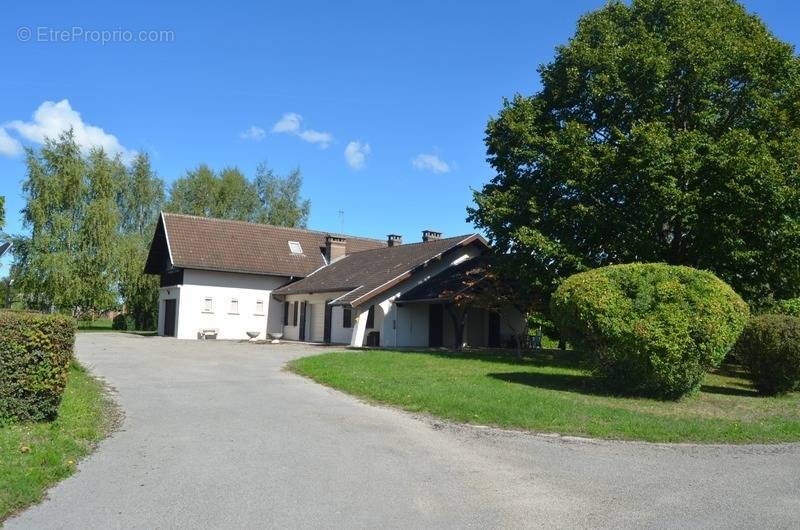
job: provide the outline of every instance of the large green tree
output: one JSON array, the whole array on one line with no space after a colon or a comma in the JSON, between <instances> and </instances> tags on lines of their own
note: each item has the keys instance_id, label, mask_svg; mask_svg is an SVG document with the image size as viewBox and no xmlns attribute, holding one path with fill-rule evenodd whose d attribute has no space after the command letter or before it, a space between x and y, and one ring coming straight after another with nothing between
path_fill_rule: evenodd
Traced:
<instances>
[{"instance_id":1,"label":"large green tree","mask_svg":"<svg viewBox=\"0 0 800 530\"><path fill-rule=\"evenodd\" d=\"M246 221L255 221L261 213L261 206L255 186L236 168L232 167L224 169L217 174L205 164L187 172L185 176L176 180L171 187L169 201L166 207L169 212Z\"/></svg>"},{"instance_id":2,"label":"large green tree","mask_svg":"<svg viewBox=\"0 0 800 530\"><path fill-rule=\"evenodd\" d=\"M790 46L780 41L754 16L732 0L635 0L628 5L616 1L580 19L575 36L557 50L554 60L540 68L542 89L531 96L518 95L506 101L498 116L489 122L486 137L488 160L497 174L476 196L468 215L499 249L513 256L530 279L548 292L566 274L582 269L623 262L660 261L713 270L750 301L800 295L800 61Z\"/></svg>"},{"instance_id":3,"label":"large green tree","mask_svg":"<svg viewBox=\"0 0 800 530\"><path fill-rule=\"evenodd\" d=\"M22 211L24 227L29 230L29 235L14 237L14 263L12 267L12 277L27 306L34 309L47 310L55 309L73 310L77 307L81 292L81 279L78 273L76 256L80 253L80 223L86 195L86 165L71 130L61 135L57 140L48 139L39 152L29 149L26 153L27 176L22 188L27 203Z\"/></svg>"},{"instance_id":4,"label":"large green tree","mask_svg":"<svg viewBox=\"0 0 800 530\"><path fill-rule=\"evenodd\" d=\"M300 170L296 169L284 177L277 176L267 165L262 163L258 166L255 179L251 181L238 169L232 166L217 173L204 163L172 183L169 200L166 206L166 211L209 217L239 220L293 227L305 227L310 209L310 201L301 197L302 177Z\"/></svg>"},{"instance_id":5,"label":"large green tree","mask_svg":"<svg viewBox=\"0 0 800 530\"><path fill-rule=\"evenodd\" d=\"M123 234L135 234L152 236L152 231L164 202L164 183L155 173L152 168L149 155L145 153L138 153L132 162L129 169L121 179L117 197L120 213L120 229Z\"/></svg>"},{"instance_id":6,"label":"large green tree","mask_svg":"<svg viewBox=\"0 0 800 530\"><path fill-rule=\"evenodd\" d=\"M137 330L155 330L158 306L159 277L144 274L144 267L149 247L164 200L164 184L152 169L149 157L143 153L139 153L125 174L118 192L118 201L120 212L120 239L117 249L117 270L119 295L127 311L135 321Z\"/></svg>"},{"instance_id":7,"label":"large green tree","mask_svg":"<svg viewBox=\"0 0 800 530\"><path fill-rule=\"evenodd\" d=\"M78 240L78 252L76 256L76 270L80 284L80 293L77 303L78 309L92 311L109 309L117 305L115 272L117 261L119 211L116 199L117 183L122 180L126 170L119 158L112 159L100 148L91 150L88 159L86 181L86 201L79 225Z\"/></svg>"},{"instance_id":8,"label":"large green tree","mask_svg":"<svg viewBox=\"0 0 800 530\"><path fill-rule=\"evenodd\" d=\"M258 218L259 222L280 226L305 228L310 211L310 201L301 197L300 193L302 185L302 175L299 168L294 169L285 177L277 176L264 162L257 167L255 184L262 207L262 211Z\"/></svg>"}]
</instances>

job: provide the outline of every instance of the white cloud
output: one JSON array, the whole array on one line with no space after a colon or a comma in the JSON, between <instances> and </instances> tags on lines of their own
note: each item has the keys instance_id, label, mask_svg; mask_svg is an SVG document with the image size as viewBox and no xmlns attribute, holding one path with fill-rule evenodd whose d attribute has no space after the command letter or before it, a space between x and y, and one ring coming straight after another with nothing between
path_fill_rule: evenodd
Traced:
<instances>
[{"instance_id":1,"label":"white cloud","mask_svg":"<svg viewBox=\"0 0 800 530\"><path fill-rule=\"evenodd\" d=\"M302 129L302 116L296 113L285 113L278 122L275 123L271 130L274 133L282 133L295 135L307 142L319 145L320 148L325 149L332 143L333 139L332 135L326 132L322 132L311 129Z\"/></svg>"},{"instance_id":2,"label":"white cloud","mask_svg":"<svg viewBox=\"0 0 800 530\"><path fill-rule=\"evenodd\" d=\"M247 129L241 132L239 136L243 139L246 140L260 141L264 139L266 135L266 131L262 128L255 125L252 125Z\"/></svg>"},{"instance_id":3,"label":"white cloud","mask_svg":"<svg viewBox=\"0 0 800 530\"><path fill-rule=\"evenodd\" d=\"M355 170L361 170L365 165L366 156L370 154L371 150L369 144L363 144L358 141L350 141L347 145L344 151L344 155L348 165Z\"/></svg>"},{"instance_id":4,"label":"white cloud","mask_svg":"<svg viewBox=\"0 0 800 530\"><path fill-rule=\"evenodd\" d=\"M286 113L281 118L272 128L272 133L297 133L300 129L300 123L303 117L295 113Z\"/></svg>"},{"instance_id":5,"label":"white cloud","mask_svg":"<svg viewBox=\"0 0 800 530\"><path fill-rule=\"evenodd\" d=\"M14 157L18 155L22 152L22 145L18 140L10 136L4 128L0 127L0 155L11 157Z\"/></svg>"},{"instance_id":6,"label":"white cloud","mask_svg":"<svg viewBox=\"0 0 800 530\"><path fill-rule=\"evenodd\" d=\"M122 146L116 136L106 132L101 128L84 122L79 113L73 109L66 98L58 102L46 101L40 105L34 113L31 121L15 120L4 124L5 128L16 132L24 139L40 144L44 143L46 138L56 139L63 131L73 128L75 140L84 152L94 147L101 147L109 154L113 156L118 154L122 156L124 160L130 160L136 153Z\"/></svg>"},{"instance_id":7,"label":"white cloud","mask_svg":"<svg viewBox=\"0 0 800 530\"><path fill-rule=\"evenodd\" d=\"M412 161L413 167L418 170L429 171L439 174L440 173L447 173L451 171L451 166L434 154L418 154Z\"/></svg>"},{"instance_id":8,"label":"white cloud","mask_svg":"<svg viewBox=\"0 0 800 530\"><path fill-rule=\"evenodd\" d=\"M325 132L321 132L309 129L306 129L297 134L306 142L318 144L323 149L327 148L330 144L332 142L333 138L331 134Z\"/></svg>"}]
</instances>

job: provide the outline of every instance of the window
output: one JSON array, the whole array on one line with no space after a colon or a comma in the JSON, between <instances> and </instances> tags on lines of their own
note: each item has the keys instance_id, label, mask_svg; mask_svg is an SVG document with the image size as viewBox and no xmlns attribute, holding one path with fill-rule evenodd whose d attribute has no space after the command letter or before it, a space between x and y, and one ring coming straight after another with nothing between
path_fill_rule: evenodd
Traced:
<instances>
[{"instance_id":1,"label":"window","mask_svg":"<svg viewBox=\"0 0 800 530\"><path fill-rule=\"evenodd\" d=\"M343 325L342 323L343 328L351 328L352 326L352 309L348 307L343 307Z\"/></svg>"},{"instance_id":2,"label":"window","mask_svg":"<svg viewBox=\"0 0 800 530\"><path fill-rule=\"evenodd\" d=\"M213 299L210 297L206 297L204 300L204 305L203 312L209 313L213 312Z\"/></svg>"},{"instance_id":3,"label":"window","mask_svg":"<svg viewBox=\"0 0 800 530\"><path fill-rule=\"evenodd\" d=\"M371 305L368 311L367 321L366 326L366 328L374 328L374 305Z\"/></svg>"},{"instance_id":4,"label":"window","mask_svg":"<svg viewBox=\"0 0 800 530\"><path fill-rule=\"evenodd\" d=\"M230 311L228 311L232 314L238 314L239 310L238 299L234 298L232 298L230 302Z\"/></svg>"},{"instance_id":5,"label":"window","mask_svg":"<svg viewBox=\"0 0 800 530\"><path fill-rule=\"evenodd\" d=\"M296 300L295 302L293 302L294 307L293 310L293 320L292 324L293 326L297 326L299 320L298 316L299 304Z\"/></svg>"},{"instance_id":6,"label":"window","mask_svg":"<svg viewBox=\"0 0 800 530\"><path fill-rule=\"evenodd\" d=\"M256 306L255 310L256 314L261 315L265 314L264 313L264 304L263 300L257 298L256 302Z\"/></svg>"},{"instance_id":7,"label":"window","mask_svg":"<svg viewBox=\"0 0 800 530\"><path fill-rule=\"evenodd\" d=\"M290 303L287 301L285 301L283 307L283 325L288 327L289 323L289 309Z\"/></svg>"},{"instance_id":8,"label":"window","mask_svg":"<svg viewBox=\"0 0 800 530\"><path fill-rule=\"evenodd\" d=\"M293 255L294 254L302 254L303 252L302 248L299 242L295 241L288 241L289 248Z\"/></svg>"}]
</instances>

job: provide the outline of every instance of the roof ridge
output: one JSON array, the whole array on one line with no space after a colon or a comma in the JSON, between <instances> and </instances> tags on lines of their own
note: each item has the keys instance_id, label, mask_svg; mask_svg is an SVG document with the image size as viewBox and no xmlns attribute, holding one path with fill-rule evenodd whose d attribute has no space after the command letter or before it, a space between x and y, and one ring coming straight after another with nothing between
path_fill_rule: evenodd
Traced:
<instances>
[{"instance_id":1,"label":"roof ridge","mask_svg":"<svg viewBox=\"0 0 800 530\"><path fill-rule=\"evenodd\" d=\"M387 242L382 239L325 231L294 227L288 227L264 223L258 223L249 221L210 217L200 216L198 215L161 211L162 215L197 219L215 222L222 222L240 224L262 227L267 227L290 231L298 231L322 235L345 236L343 237L369 241L382 242Z\"/></svg>"},{"instance_id":2,"label":"roof ridge","mask_svg":"<svg viewBox=\"0 0 800 530\"><path fill-rule=\"evenodd\" d=\"M422 241L410 243L405 243L398 245L363 250L347 254L346 257L362 254L366 252L383 251L390 248L397 249L405 247L410 247L451 240L462 240L477 234L478 233L470 233L461 235L444 238L428 241Z\"/></svg>"}]
</instances>

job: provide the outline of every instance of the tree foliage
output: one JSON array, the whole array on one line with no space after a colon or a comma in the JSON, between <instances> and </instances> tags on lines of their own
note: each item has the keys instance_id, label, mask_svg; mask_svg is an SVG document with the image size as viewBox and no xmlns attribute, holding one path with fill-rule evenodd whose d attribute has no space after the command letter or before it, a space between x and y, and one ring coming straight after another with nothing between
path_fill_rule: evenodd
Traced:
<instances>
[{"instance_id":1,"label":"tree foliage","mask_svg":"<svg viewBox=\"0 0 800 530\"><path fill-rule=\"evenodd\" d=\"M5 225L5 196L0 196L0 231L2 231Z\"/></svg>"},{"instance_id":2,"label":"tree foliage","mask_svg":"<svg viewBox=\"0 0 800 530\"><path fill-rule=\"evenodd\" d=\"M170 212L255 222L262 211L255 186L236 168L225 168L218 174L205 164L202 164L195 169L188 171L184 177L178 179L172 184L169 201L166 208Z\"/></svg>"},{"instance_id":3,"label":"tree foliage","mask_svg":"<svg viewBox=\"0 0 800 530\"><path fill-rule=\"evenodd\" d=\"M767 298L787 298L800 295L800 62L793 49L773 36L759 19L732 0L635 0L629 5L616 1L582 18L571 41L558 48L554 61L539 68L543 90L529 97L520 95L506 101L499 115L488 123L486 139L488 159L497 174L475 197L475 207L469 210L470 219L486 232L498 250L516 255L533 281L550 290L563 278L576 271L616 263L639 261L662 261L712 270L752 302Z\"/></svg>"},{"instance_id":4,"label":"tree foliage","mask_svg":"<svg viewBox=\"0 0 800 530\"><path fill-rule=\"evenodd\" d=\"M164 185L152 169L149 157L145 154L138 154L128 171L123 176L117 199L120 211L120 241L117 248L116 263L119 295L129 316L133 319L137 330L155 330L157 323L159 280L157 276L144 274L144 265L156 223L164 201Z\"/></svg>"},{"instance_id":5,"label":"tree foliage","mask_svg":"<svg viewBox=\"0 0 800 530\"><path fill-rule=\"evenodd\" d=\"M308 217L310 212L310 200L302 199L300 195L302 184L302 175L299 168L294 169L285 177L278 176L263 163L258 166L256 173L255 186L263 209L258 218L259 222L280 226L303 228L307 226Z\"/></svg>"},{"instance_id":6,"label":"tree foliage","mask_svg":"<svg viewBox=\"0 0 800 530\"><path fill-rule=\"evenodd\" d=\"M234 167L226 168L217 173L205 164L187 172L185 176L175 181L170 189L170 199L166 207L167 211L207 217L230 219L292 227L305 227L310 209L310 201L301 198L302 176L299 169L295 169L285 177L278 176L264 163L258 166L255 179L251 181L238 169Z\"/></svg>"},{"instance_id":7,"label":"tree foliage","mask_svg":"<svg viewBox=\"0 0 800 530\"><path fill-rule=\"evenodd\" d=\"M120 229L122 233L127 234L151 235L155 224L164 202L164 183L155 173L152 168L149 156L145 153L138 153L134 159L128 172L122 176L122 181L118 191L117 199L120 212Z\"/></svg>"},{"instance_id":8,"label":"tree foliage","mask_svg":"<svg viewBox=\"0 0 800 530\"><path fill-rule=\"evenodd\" d=\"M19 290L25 294L27 307L44 310L77 308L82 291L77 258L81 253L80 236L80 223L85 203L87 166L71 131L67 131L57 140L48 139L38 153L29 149L26 154L27 178L22 187L27 202L23 212L23 224L30 232L28 236L15 236L12 275Z\"/></svg>"}]
</instances>

